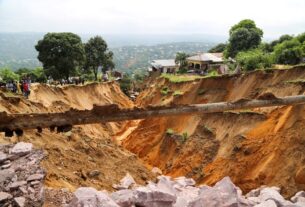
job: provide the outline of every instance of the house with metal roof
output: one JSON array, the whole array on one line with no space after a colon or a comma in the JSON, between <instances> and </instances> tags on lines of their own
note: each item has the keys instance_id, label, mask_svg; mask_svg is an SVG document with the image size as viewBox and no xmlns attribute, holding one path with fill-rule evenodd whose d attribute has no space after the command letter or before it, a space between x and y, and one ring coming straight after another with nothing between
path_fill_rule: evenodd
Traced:
<instances>
[{"instance_id":1,"label":"house with metal roof","mask_svg":"<svg viewBox=\"0 0 305 207\"><path fill-rule=\"evenodd\" d=\"M173 59L164 59L160 60L153 60L150 65L152 66L148 68L148 71L151 73L155 72L158 73L177 73L175 72L179 69L179 65L175 63L175 60Z\"/></svg>"},{"instance_id":2,"label":"house with metal roof","mask_svg":"<svg viewBox=\"0 0 305 207\"><path fill-rule=\"evenodd\" d=\"M202 53L195 55L187 58L188 68L189 70L193 70L200 73L201 72L206 72L210 69L218 69L224 64L223 55L222 53Z\"/></svg>"}]
</instances>

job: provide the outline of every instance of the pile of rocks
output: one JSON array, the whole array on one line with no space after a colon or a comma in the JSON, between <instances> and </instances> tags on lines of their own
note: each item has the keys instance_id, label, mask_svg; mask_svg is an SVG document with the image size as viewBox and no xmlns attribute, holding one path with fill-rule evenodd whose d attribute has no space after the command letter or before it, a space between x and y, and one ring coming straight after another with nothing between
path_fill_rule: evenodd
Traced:
<instances>
[{"instance_id":1,"label":"pile of rocks","mask_svg":"<svg viewBox=\"0 0 305 207\"><path fill-rule=\"evenodd\" d=\"M305 192L299 192L290 201L283 198L280 193L280 189L275 187L264 187L251 191L246 195L242 195L242 191L232 183L229 177L224 178L212 187L204 186L195 187L195 182L193 179L182 177L177 178L173 180L169 177L165 176L158 176L159 181L156 183L150 183L144 187L135 185L128 174L122 181L122 183L117 186L120 190L110 194L104 191L97 191L96 189L84 187L77 189L74 194L74 197L68 206L71 207L82 207L86 206L95 207L133 207L137 206L146 207L305 207ZM135 187L128 189L127 183Z\"/></svg>"},{"instance_id":2,"label":"pile of rocks","mask_svg":"<svg viewBox=\"0 0 305 207\"><path fill-rule=\"evenodd\" d=\"M15 145L0 145L0 207L9 207L14 206L21 207L25 207L29 206L34 207L43 205L44 196L43 180L45 176L45 172L40 166L40 161L44 158L43 151L39 150L34 150L31 143L20 142Z\"/></svg>"}]
</instances>

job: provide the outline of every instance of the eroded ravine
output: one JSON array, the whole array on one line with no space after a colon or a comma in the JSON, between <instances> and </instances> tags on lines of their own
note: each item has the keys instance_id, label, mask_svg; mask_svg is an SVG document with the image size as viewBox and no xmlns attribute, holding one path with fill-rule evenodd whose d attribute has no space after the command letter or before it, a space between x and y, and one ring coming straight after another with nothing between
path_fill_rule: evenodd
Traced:
<instances>
[{"instance_id":1,"label":"eroded ravine","mask_svg":"<svg viewBox=\"0 0 305 207\"><path fill-rule=\"evenodd\" d=\"M290 196L299 190L304 189L305 183L298 182L298 177L305 165L304 137L304 105L299 106L293 106L262 108L232 112L228 112L197 116L189 116L158 118L152 118L140 121L138 127L131 132L122 142L124 147L138 155L147 165L159 167L165 173L172 176L188 176L194 178L197 182L212 185L225 176L230 176L245 192L263 185L272 185L282 187L284 195ZM181 83L172 83L165 79L161 78L154 81L141 93L136 102L137 106L158 105L165 105L173 102L177 104L189 104L239 100L243 98L254 99L265 93L271 93L278 97L304 94L304 84L301 80L305 78L305 71L303 66L288 70L278 70L256 71L240 75L216 77ZM169 93L162 95L161 90L166 87ZM174 96L177 91L183 95ZM187 134L186 139L182 136Z\"/></svg>"},{"instance_id":2,"label":"eroded ravine","mask_svg":"<svg viewBox=\"0 0 305 207\"><path fill-rule=\"evenodd\" d=\"M33 143L35 147L44 149L47 153L47 157L43 162L43 166L47 171L46 185L50 187L67 187L73 189L82 186L90 186L100 189L113 190L112 185L118 182L128 171L140 185L155 178L149 170L153 167L158 167L166 174L174 177L181 176L193 177L199 184L213 184L226 176L230 176L234 182L246 192L262 185L269 185L282 187L284 195L289 196L300 190L304 189L305 185L299 177L304 175L305 157L304 106L295 106L275 107L201 115L188 115L157 118L148 118L144 120L101 124L91 124L83 126L74 126L71 132L65 133L56 133L45 130L40 134L33 130L27 130L22 137L9 139L2 137L1 142L27 141ZM135 105L142 107L155 105L207 103L225 101L234 101L243 98L254 99L259 98L262 94L271 93L279 97L304 94L304 86L303 81L297 81L305 78L304 68L296 68L288 70L257 71L240 75L213 77L189 82L177 83L172 83L165 79L161 78L152 81L133 104L121 91L117 83L90 84L83 86L52 87L44 85L34 85L30 100L5 98L2 94L0 101L1 110L10 113L52 112L63 112L72 108L81 109L91 109L94 104L117 104L123 108L129 108ZM160 92L164 87L168 88L169 93L164 95Z\"/></svg>"}]
</instances>

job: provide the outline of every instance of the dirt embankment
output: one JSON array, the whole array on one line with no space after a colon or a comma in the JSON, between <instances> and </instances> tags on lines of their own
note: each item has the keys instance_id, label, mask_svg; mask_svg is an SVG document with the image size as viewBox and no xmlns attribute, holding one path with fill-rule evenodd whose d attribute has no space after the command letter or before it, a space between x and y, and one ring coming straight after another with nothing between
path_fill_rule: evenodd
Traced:
<instances>
[{"instance_id":1,"label":"dirt embankment","mask_svg":"<svg viewBox=\"0 0 305 207\"><path fill-rule=\"evenodd\" d=\"M73 190L78 187L83 186L91 186L100 189L112 190L112 184L117 183L128 172L140 183L152 179L151 175L136 156L114 143L113 136L133 123L131 122L122 122L118 123L95 124L82 126L74 126L71 132L63 133L50 132L47 128L40 134L33 130L26 130L21 138L14 137L10 139L6 138L1 134L0 142L3 143L15 142L17 140L29 142L33 143L35 147L44 149L47 153L47 157L43 162L43 166L47 171L46 185L50 187L63 187ZM0 104L0 109L9 113L52 112L60 112L65 111L71 108L82 109L91 109L94 104L102 105L105 104L117 104L123 108L133 107L133 103L122 93L119 87L116 83L104 83L102 84L90 84L83 86L52 87L44 85L33 85L30 100L26 100L18 97L7 97L5 93L1 93Z\"/></svg>"},{"instance_id":2,"label":"dirt embankment","mask_svg":"<svg viewBox=\"0 0 305 207\"><path fill-rule=\"evenodd\" d=\"M174 176L186 175L192 177L199 183L213 184L225 176L230 176L234 182L247 192L262 185L282 186L284 195L289 196L300 190L305 190L305 181L299 178L305 174L304 170L305 164L305 126L304 105L296 106L274 107L204 115L158 118L153 118L140 121L139 123L122 142L123 146L132 152L136 153L147 165L159 167L165 173ZM277 70L257 71L241 75L216 77L208 78L190 82L178 83L172 83L164 79L158 79L148 87L145 91L141 93L136 102L137 106L158 105L165 105L173 102L177 104L188 104L227 101L234 101L244 98L253 99L267 93L272 93L277 97L293 95L304 94L305 67L299 67L288 70Z\"/></svg>"}]
</instances>

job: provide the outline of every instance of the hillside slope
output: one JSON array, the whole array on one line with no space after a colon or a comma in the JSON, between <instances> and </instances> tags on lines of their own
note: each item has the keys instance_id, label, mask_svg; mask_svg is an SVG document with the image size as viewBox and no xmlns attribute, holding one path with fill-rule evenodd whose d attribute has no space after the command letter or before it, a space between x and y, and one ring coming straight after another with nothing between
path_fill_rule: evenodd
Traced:
<instances>
[{"instance_id":1,"label":"hillside slope","mask_svg":"<svg viewBox=\"0 0 305 207\"><path fill-rule=\"evenodd\" d=\"M47 156L43 162L43 166L47 172L46 184L50 187L68 188L72 190L81 186L91 186L100 189L113 190L112 185L118 182L128 172L140 183L153 178L137 157L120 147L113 142L113 135L120 132L130 122L122 122L120 123L114 123L96 124L81 126L74 126L71 132L63 133L50 132L47 128L40 134L33 130L27 130L22 137L5 138L1 134L0 143L14 142L18 140L33 143L35 147L45 149ZM45 85L33 85L31 95L29 101L19 97L11 97L1 91L0 105L0 109L9 113L50 112L58 112L65 111L71 108L84 109L90 109L95 104L101 105L115 103L122 107L132 107L133 103L122 93L119 87L116 83L104 83L100 84L95 83L82 86L77 86L53 87Z\"/></svg>"}]
</instances>

